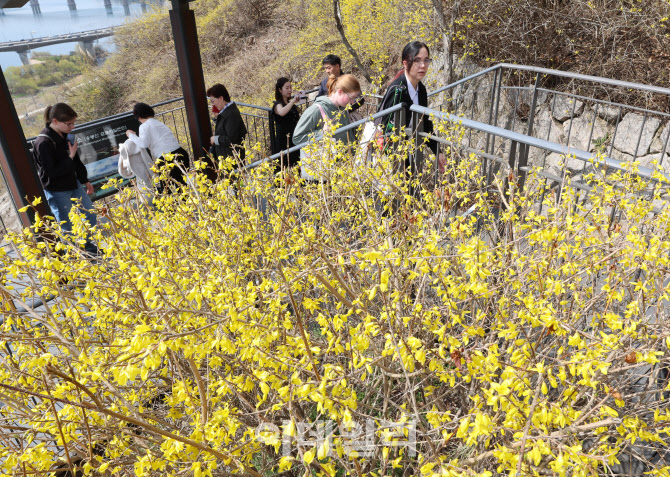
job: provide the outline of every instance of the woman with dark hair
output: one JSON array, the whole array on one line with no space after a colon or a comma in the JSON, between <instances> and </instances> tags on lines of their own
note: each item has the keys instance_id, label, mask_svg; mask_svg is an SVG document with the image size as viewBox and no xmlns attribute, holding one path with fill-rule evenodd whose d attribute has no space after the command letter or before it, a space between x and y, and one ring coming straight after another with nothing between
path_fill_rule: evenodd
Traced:
<instances>
[{"instance_id":1,"label":"woman with dark hair","mask_svg":"<svg viewBox=\"0 0 670 477\"><path fill-rule=\"evenodd\" d=\"M214 135L210 139L211 146L214 146L214 159L221 157L228 157L237 156L242 163L245 157L245 150L243 145L244 139L247 134L247 130L237 105L232 101L226 88L221 84L215 84L206 91L211 103L220 110L216 119ZM209 179L214 182L218 179L216 163L209 162L205 172Z\"/></svg>"},{"instance_id":2,"label":"woman with dark hair","mask_svg":"<svg viewBox=\"0 0 670 477\"><path fill-rule=\"evenodd\" d=\"M405 124L395 124L395 115L391 114L383 118L381 123L384 128L384 132L388 132L395 128L410 127L414 129L417 125L412 124L412 115L409 109L413 104L427 107L428 103L427 90L421 81L425 76L431 63L429 48L425 43L418 41L412 41L405 46L402 52L402 59L403 71L390 84L379 108L380 111L401 103L405 103ZM425 133L433 133L433 122L427 117L422 118ZM437 151L437 143L431 139L428 144L433 153Z\"/></svg>"},{"instance_id":3,"label":"woman with dark hair","mask_svg":"<svg viewBox=\"0 0 670 477\"><path fill-rule=\"evenodd\" d=\"M155 119L155 113L152 107L145 103L136 103L133 108L133 115L141 124L139 128L139 136L132 130L126 130L127 138L141 148L148 148L156 166L160 169L170 163L169 178L181 184L186 184L183 171L188 170L190 163L189 155L180 145L170 128L160 121ZM156 187L160 194L166 189L167 181L160 181Z\"/></svg>"},{"instance_id":4,"label":"woman with dark hair","mask_svg":"<svg viewBox=\"0 0 670 477\"><path fill-rule=\"evenodd\" d=\"M300 118L300 114L296 104L302 97L298 94L292 97L292 85L288 78L282 77L277 80L275 87L275 101L272 108L273 116L275 127L275 138L272 147L272 154L275 154L294 146L292 138L294 130ZM288 155L288 158L282 157L281 163L278 169L286 167L292 167L298 164L299 160L299 151L294 151Z\"/></svg>"},{"instance_id":5,"label":"woman with dark hair","mask_svg":"<svg viewBox=\"0 0 670 477\"><path fill-rule=\"evenodd\" d=\"M67 233L71 232L72 224L69 218L69 213L73 205L72 199L80 200L81 208L91 226L97 226L97 218L93 211L93 206L88 194L93 194L94 188L88 180L87 171L80 159L77 149L77 142L71 134L77 118L77 113L68 105L64 103L57 103L46 108L44 116L46 127L41 131L34 143L33 154L37 170L47 201L55 219L61 224L61 229ZM89 253L97 254L98 248L88 239L84 247Z\"/></svg>"}]
</instances>

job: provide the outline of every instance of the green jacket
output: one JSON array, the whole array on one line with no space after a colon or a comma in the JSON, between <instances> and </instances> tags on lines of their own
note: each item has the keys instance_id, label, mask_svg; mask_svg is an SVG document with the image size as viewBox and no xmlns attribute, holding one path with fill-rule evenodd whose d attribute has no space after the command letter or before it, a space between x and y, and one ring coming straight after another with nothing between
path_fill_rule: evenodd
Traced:
<instances>
[{"instance_id":1,"label":"green jacket","mask_svg":"<svg viewBox=\"0 0 670 477\"><path fill-rule=\"evenodd\" d=\"M333 119L338 128L349 124L349 113L343 108L339 108L326 96L316 97L315 102L305 110L295 128L293 135L293 143L297 145L308 141L313 138L319 140L323 135L323 121L321 112L318 105L321 106L325 114L329 119ZM345 142L350 142L354 140L353 130L335 135L335 139Z\"/></svg>"}]
</instances>

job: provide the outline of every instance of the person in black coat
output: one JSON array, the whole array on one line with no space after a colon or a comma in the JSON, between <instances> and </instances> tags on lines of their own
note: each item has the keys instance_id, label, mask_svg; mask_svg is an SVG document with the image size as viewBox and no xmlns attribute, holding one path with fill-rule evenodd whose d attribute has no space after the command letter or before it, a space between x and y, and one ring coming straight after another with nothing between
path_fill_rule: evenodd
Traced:
<instances>
[{"instance_id":1,"label":"person in black coat","mask_svg":"<svg viewBox=\"0 0 670 477\"><path fill-rule=\"evenodd\" d=\"M271 152L275 154L294 146L293 139L293 132L300 118L300 113L296 105L302 98L300 94L293 96L291 83L288 78L282 77L277 80L275 87L275 101L272 108L273 117L275 129L275 136ZM300 155L299 151L294 151L286 157L282 157L281 164L277 164L277 172L286 167L292 167L298 164Z\"/></svg>"},{"instance_id":2,"label":"person in black coat","mask_svg":"<svg viewBox=\"0 0 670 477\"><path fill-rule=\"evenodd\" d=\"M210 139L210 142L213 147L214 160L209 162L206 172L208 178L213 181L218 179L216 164L219 157L227 157L236 156L241 163L244 161L245 151L243 144L245 138L247 134L247 130L237 105L232 101L226 88L221 84L216 84L208 89L206 93L213 105L220 110L216 120L214 134Z\"/></svg>"},{"instance_id":3,"label":"person in black coat","mask_svg":"<svg viewBox=\"0 0 670 477\"><path fill-rule=\"evenodd\" d=\"M48 204L56 220L65 234L69 234L72 229L72 224L69 218L69 213L73 205L72 199L80 202L79 208L83 213L91 226L97 226L97 220L89 194L94 194L94 189L89 181L87 171L79 156L77 142L71 133L75 125L77 114L70 106L64 103L58 103L47 107L44 115L46 126L38 136L34 143L32 153L38 175ZM98 253L98 247L88 238L84 247L86 251L94 255Z\"/></svg>"},{"instance_id":4,"label":"person in black coat","mask_svg":"<svg viewBox=\"0 0 670 477\"><path fill-rule=\"evenodd\" d=\"M408 127L413 129L417 126L412 123L412 114L409 108L414 104L427 107L428 103L427 90L421 81L425 76L430 65L429 48L424 42L414 41L405 46L402 53L402 62L404 70L389 86L379 108L380 111L401 103L405 103L405 122L401 125L395 124L396 114L391 114L383 117L381 121L385 133L389 132L395 128ZM421 117L424 132L432 134L433 130L433 123L429 117ZM437 142L429 139L428 146L433 152L437 152ZM440 153L440 163L444 160Z\"/></svg>"}]
</instances>

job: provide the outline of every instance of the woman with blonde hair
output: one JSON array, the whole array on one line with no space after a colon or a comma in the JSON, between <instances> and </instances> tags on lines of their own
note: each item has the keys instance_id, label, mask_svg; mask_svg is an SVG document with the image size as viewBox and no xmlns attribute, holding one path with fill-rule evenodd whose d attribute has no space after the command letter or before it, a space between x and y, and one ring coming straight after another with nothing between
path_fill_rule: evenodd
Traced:
<instances>
[{"instance_id":1,"label":"woman with blonde hair","mask_svg":"<svg viewBox=\"0 0 670 477\"><path fill-rule=\"evenodd\" d=\"M296 145L314 138L318 139L323 136L324 119L338 128L349 124L349 113L346 106L356 103L361 93L360 83L353 75L345 74L336 78L331 76L328 82L328 95L317 97L313 104L303 113L295 128L293 135L293 141ZM349 142L355 140L354 131L340 133L334 137L339 141Z\"/></svg>"},{"instance_id":2,"label":"woman with blonde hair","mask_svg":"<svg viewBox=\"0 0 670 477\"><path fill-rule=\"evenodd\" d=\"M293 140L296 145L312 140L321 140L326 129L331 127L338 128L348 125L350 119L348 110L358 99L361 93L360 82L352 75L347 74L337 77L331 76L328 82L328 95L317 97L314 103L304 112L294 130ZM331 147L325 147L319 152L312 155L302 148L300 154L301 177L307 181L314 182L322 182L327 181L327 152ZM338 141L348 143L355 140L354 131L335 134L334 139Z\"/></svg>"}]
</instances>

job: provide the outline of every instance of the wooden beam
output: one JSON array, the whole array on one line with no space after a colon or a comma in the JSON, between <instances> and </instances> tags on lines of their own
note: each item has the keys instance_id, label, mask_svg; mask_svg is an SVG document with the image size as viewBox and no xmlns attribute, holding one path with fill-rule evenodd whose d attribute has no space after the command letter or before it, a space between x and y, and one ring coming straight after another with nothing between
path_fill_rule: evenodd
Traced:
<instances>
[{"instance_id":1,"label":"wooden beam","mask_svg":"<svg viewBox=\"0 0 670 477\"><path fill-rule=\"evenodd\" d=\"M212 132L201 58L194 12L190 9L187 0L172 0L172 8L170 16L185 105L194 159L202 158L209 149Z\"/></svg>"},{"instance_id":2,"label":"wooden beam","mask_svg":"<svg viewBox=\"0 0 670 477\"><path fill-rule=\"evenodd\" d=\"M9 91L2 69L0 69L0 117L0 165L4 179L10 193L14 205L18 209L29 204L37 197L42 197L42 203L36 207L41 216L50 215L31 155L28 149L25 136ZM20 219L23 226L28 226L32 223L34 216L32 209L25 213L19 213Z\"/></svg>"}]
</instances>

